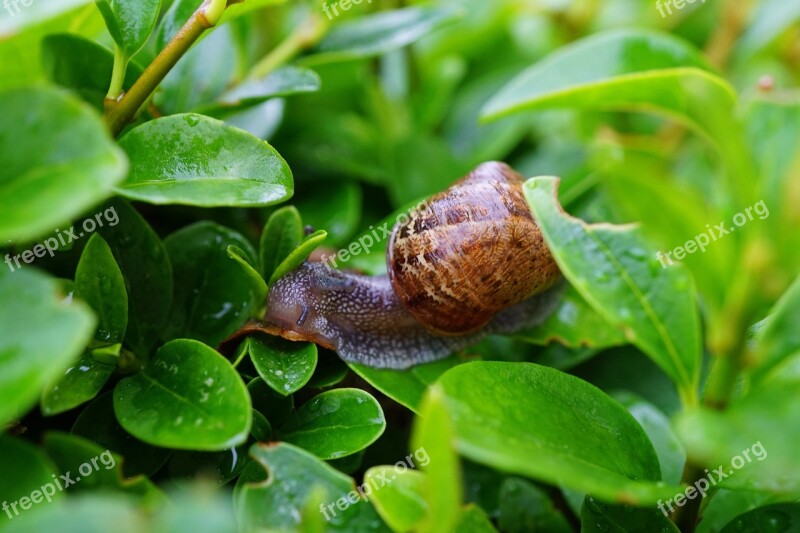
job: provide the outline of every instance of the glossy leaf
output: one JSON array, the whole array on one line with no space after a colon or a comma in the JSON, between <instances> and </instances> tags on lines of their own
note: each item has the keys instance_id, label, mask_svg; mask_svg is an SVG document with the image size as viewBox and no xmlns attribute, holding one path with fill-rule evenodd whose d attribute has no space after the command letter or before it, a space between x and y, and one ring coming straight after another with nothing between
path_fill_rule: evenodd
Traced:
<instances>
[{"instance_id":1,"label":"glossy leaf","mask_svg":"<svg viewBox=\"0 0 800 533\"><path fill-rule=\"evenodd\" d=\"M173 284L172 279L172 267L165 246L155 232L135 209L124 200L115 198L104 206L103 213L109 223L98 228L98 232L108 244L123 275L128 296L128 324L125 340L136 354L142 357L146 356L159 338L167 321L172 303Z\"/></svg>"},{"instance_id":2,"label":"glossy leaf","mask_svg":"<svg viewBox=\"0 0 800 533\"><path fill-rule=\"evenodd\" d=\"M775 504L762 507L749 511L737 517L721 529L719 533L743 533L751 531L763 531L767 526L771 532L789 533L800 526L800 504L794 503Z\"/></svg>"},{"instance_id":3,"label":"glossy leaf","mask_svg":"<svg viewBox=\"0 0 800 533\"><path fill-rule=\"evenodd\" d=\"M457 18L460 13L448 7L416 6L361 17L360 19L337 24L320 43L317 49L318 53L305 60L311 64L352 60L384 54L412 43Z\"/></svg>"},{"instance_id":4,"label":"glossy leaf","mask_svg":"<svg viewBox=\"0 0 800 533\"><path fill-rule=\"evenodd\" d=\"M541 325L520 332L514 335L528 342L545 345L554 341L573 348L583 347L602 348L624 344L626 340L622 331L610 325L608 321L595 311L571 285L563 293L555 310Z\"/></svg>"},{"instance_id":5,"label":"glossy leaf","mask_svg":"<svg viewBox=\"0 0 800 533\"><path fill-rule=\"evenodd\" d=\"M251 336L247 340L250 358L258 373L273 390L284 396L294 393L304 386L312 376L316 367L317 359L317 349L316 344L287 341L278 337Z\"/></svg>"},{"instance_id":6,"label":"glossy leaf","mask_svg":"<svg viewBox=\"0 0 800 533\"><path fill-rule=\"evenodd\" d=\"M311 253L323 243L327 237L327 232L323 230L319 230L303 238L302 242L276 267L267 284L272 285L281 277L298 268L311 254Z\"/></svg>"},{"instance_id":7,"label":"glossy leaf","mask_svg":"<svg viewBox=\"0 0 800 533\"><path fill-rule=\"evenodd\" d=\"M216 103L207 107L203 107L197 110L205 114L210 111L213 117L218 111L219 107L229 111L251 107L273 98L318 91L321 85L320 77L311 69L290 65L277 70L263 79L257 80L247 80L221 95Z\"/></svg>"},{"instance_id":8,"label":"glossy leaf","mask_svg":"<svg viewBox=\"0 0 800 533\"><path fill-rule=\"evenodd\" d=\"M161 0L98 0L96 3L105 20L107 28L118 47L122 50L126 58L132 58L143 47L154 28L160 10Z\"/></svg>"},{"instance_id":9,"label":"glossy leaf","mask_svg":"<svg viewBox=\"0 0 800 533\"><path fill-rule=\"evenodd\" d=\"M426 395L420 410L420 416L416 419L412 436L413 455L425 476L422 482L422 494L429 511L422 521L421 529L428 531L449 531L454 529L460 520L463 486L460 460L456 450L456 436L452 416L441 388L434 386ZM409 455L406 462L411 460Z\"/></svg>"},{"instance_id":10,"label":"glossy leaf","mask_svg":"<svg viewBox=\"0 0 800 533\"><path fill-rule=\"evenodd\" d=\"M302 241L303 237L303 230L301 218L296 208L292 206L288 206L279 209L271 214L263 230L260 241L260 256L262 268L263 279L270 280L277 268Z\"/></svg>"},{"instance_id":11,"label":"glossy leaf","mask_svg":"<svg viewBox=\"0 0 800 533\"><path fill-rule=\"evenodd\" d=\"M82 356L76 363L68 367L60 377L43 391L41 399L41 410L44 415L50 416L70 410L92 399L99 393L117 367L96 360L92 355L87 353Z\"/></svg>"},{"instance_id":12,"label":"glossy leaf","mask_svg":"<svg viewBox=\"0 0 800 533\"><path fill-rule=\"evenodd\" d=\"M294 411L294 396L283 396L274 391L262 378L259 377L252 380L247 386L248 392L250 395L253 408L265 416L273 427L279 427L285 423Z\"/></svg>"},{"instance_id":13,"label":"glossy leaf","mask_svg":"<svg viewBox=\"0 0 800 533\"><path fill-rule=\"evenodd\" d=\"M581 513L582 531L596 533L626 533L630 531L643 531L663 533L679 533L679 529L658 509L646 508L634 508L608 504L587 496L582 506Z\"/></svg>"},{"instance_id":14,"label":"glossy leaf","mask_svg":"<svg viewBox=\"0 0 800 533\"><path fill-rule=\"evenodd\" d=\"M326 531L388 531L369 501L358 501L361 497L352 478L346 476L307 452L288 443L254 444L249 453L258 464L247 468L237 483L234 498L239 526L246 531L265 527L298 530L303 510L309 509L322 514Z\"/></svg>"},{"instance_id":15,"label":"glossy leaf","mask_svg":"<svg viewBox=\"0 0 800 533\"><path fill-rule=\"evenodd\" d=\"M380 491L373 489L371 500L376 510L381 517L394 532L414 531L419 523L429 512L427 504L421 494L424 477L422 473L412 470L406 470L399 474L392 466L378 466L369 469L364 474L364 484L373 487L379 487ZM389 480L388 484L383 480Z\"/></svg>"},{"instance_id":16,"label":"glossy leaf","mask_svg":"<svg viewBox=\"0 0 800 533\"><path fill-rule=\"evenodd\" d=\"M91 338L96 322L88 307L78 302L66 303L58 292L58 287L55 281L31 269L24 269L14 272L0 268L0 306L0 425L4 425L15 418L21 416L35 404L44 386L60 375L69 364L76 359Z\"/></svg>"},{"instance_id":17,"label":"glossy leaf","mask_svg":"<svg viewBox=\"0 0 800 533\"><path fill-rule=\"evenodd\" d=\"M109 88L109 81L112 74L114 58L112 51L92 41L71 33L47 35L42 42L42 53L43 69L50 80L57 84L75 91L86 101L99 111L103 110L104 100ZM142 73L142 69L135 62L129 62L123 85L123 90L128 90Z\"/></svg>"},{"instance_id":18,"label":"glossy leaf","mask_svg":"<svg viewBox=\"0 0 800 533\"><path fill-rule=\"evenodd\" d=\"M34 87L0 92L0 157L3 162L0 172L0 241L13 240L22 241L35 238L65 226L75 217L109 196L117 183L122 180L127 167L124 154L115 146L99 116L79 100L65 92L45 87Z\"/></svg>"},{"instance_id":19,"label":"glossy leaf","mask_svg":"<svg viewBox=\"0 0 800 533\"><path fill-rule=\"evenodd\" d=\"M692 291L693 283L687 272L678 265L663 269L636 228L628 226L589 225L564 213L556 200L557 178L535 178L525 183L524 192L556 261L565 277L589 304L611 323L623 329L628 340L648 354L676 383L684 401L690 405L695 401L700 368L700 343L699 320Z\"/></svg>"},{"instance_id":20,"label":"glossy leaf","mask_svg":"<svg viewBox=\"0 0 800 533\"><path fill-rule=\"evenodd\" d=\"M235 246L242 250L251 262L255 260L255 252L249 242L238 233L214 223L203 221L186 227L170 235L164 241L175 273L173 306L168 325L164 334L166 339L189 338L197 340L214 347L234 332L251 316L254 307L260 307L264 302L257 302L251 279L228 257L227 250L229 246Z\"/></svg>"},{"instance_id":21,"label":"glossy leaf","mask_svg":"<svg viewBox=\"0 0 800 533\"><path fill-rule=\"evenodd\" d=\"M224 485L239 476L244 469L250 462L247 453L249 444L244 444L233 448L216 452L177 451L172 454L167 467L170 476L175 479L186 480L209 478L219 485Z\"/></svg>"},{"instance_id":22,"label":"glossy leaf","mask_svg":"<svg viewBox=\"0 0 800 533\"><path fill-rule=\"evenodd\" d=\"M363 196L361 188L358 184L349 182L330 183L316 183L302 192L302 196L293 200L305 224L315 228L325 229L328 233L328 246L340 246L349 245L352 236L358 229L362 213ZM359 238L364 234L358 234L355 239Z\"/></svg>"},{"instance_id":23,"label":"glossy leaf","mask_svg":"<svg viewBox=\"0 0 800 533\"><path fill-rule=\"evenodd\" d=\"M497 531L484 510L480 507L474 504L468 504L464 509L461 516L461 520L455 530L456 533L496 533Z\"/></svg>"},{"instance_id":24,"label":"glossy leaf","mask_svg":"<svg viewBox=\"0 0 800 533\"><path fill-rule=\"evenodd\" d=\"M86 302L94 311L98 319L98 327L95 339L110 344L120 344L124 338L128 320L128 298L123 277L110 248L100 235L94 234L85 247L78 265L75 278L75 296Z\"/></svg>"},{"instance_id":25,"label":"glossy leaf","mask_svg":"<svg viewBox=\"0 0 800 533\"><path fill-rule=\"evenodd\" d=\"M164 448L149 445L137 439L128 433L120 426L114 413L113 398L113 390L99 396L85 407L75 421L71 430L74 434L84 437L102 448L110 450L124 458L123 469L126 477L132 477L142 474L146 476L151 476L159 470L165 463L170 455L170 451Z\"/></svg>"},{"instance_id":26,"label":"glossy leaf","mask_svg":"<svg viewBox=\"0 0 800 533\"><path fill-rule=\"evenodd\" d=\"M458 358L452 356L442 360L422 365L418 365L403 371L388 369L378 369L348 362L349 367L371 385L390 398L412 410L418 412L424 395L428 389L444 372L461 363Z\"/></svg>"},{"instance_id":27,"label":"glossy leaf","mask_svg":"<svg viewBox=\"0 0 800 533\"><path fill-rule=\"evenodd\" d=\"M591 36L562 49L520 74L487 103L483 111L483 119L495 119L518 111L562 107L597 109L644 108L677 117L703 131L718 126L703 120L714 112L720 115L728 114L735 102L735 95L731 87L723 80L710 72L710 68L699 52L686 43L667 35L641 30L619 30Z\"/></svg>"},{"instance_id":28,"label":"glossy leaf","mask_svg":"<svg viewBox=\"0 0 800 533\"><path fill-rule=\"evenodd\" d=\"M153 445L183 449L203 451L221 450L244 442L248 435L252 419L250 400L244 385L231 364L215 351L200 342L180 339L172 341L162 346L142 372L118 382L114 392L114 409L123 428L138 438Z\"/></svg>"},{"instance_id":29,"label":"glossy leaf","mask_svg":"<svg viewBox=\"0 0 800 533\"><path fill-rule=\"evenodd\" d=\"M239 266L249 279L251 288L256 302L262 302L266 303L266 299L268 294L268 286L258 270L258 266L253 264L256 258L249 258L247 252L235 245L229 245L226 249L227 256L234 261Z\"/></svg>"},{"instance_id":30,"label":"glossy leaf","mask_svg":"<svg viewBox=\"0 0 800 533\"><path fill-rule=\"evenodd\" d=\"M595 387L577 378L549 368L527 363L473 362L450 369L439 379L448 409L452 414L458 449L467 458L499 469L592 494L601 499L642 505L655 503L659 498L669 498L681 489L659 483L660 471L657 456L645 433L626 410Z\"/></svg>"},{"instance_id":31,"label":"glossy leaf","mask_svg":"<svg viewBox=\"0 0 800 533\"><path fill-rule=\"evenodd\" d=\"M518 478L507 478L501 485L498 497L500 509L498 524L501 530L512 533L531 531L546 531L556 533L567 533L571 530L563 514L556 509L546 492L528 481Z\"/></svg>"},{"instance_id":32,"label":"glossy leaf","mask_svg":"<svg viewBox=\"0 0 800 533\"><path fill-rule=\"evenodd\" d=\"M156 204L182 204L208 207L219 206L253 207L270 205L288 199L293 193L292 175L285 161L270 145L241 130L228 126L217 120L195 114L186 114L165 117L148 122L132 130L120 140L120 146L127 152L132 164L130 174L119 190L120 194L129 198Z\"/></svg>"},{"instance_id":33,"label":"glossy leaf","mask_svg":"<svg viewBox=\"0 0 800 533\"><path fill-rule=\"evenodd\" d=\"M280 439L305 449L322 459L333 459L347 456L364 449L371 444L384 432L386 425L383 411L377 401L366 392L359 389L340 388L319 394L300 407L287 421L279 431Z\"/></svg>"}]
</instances>

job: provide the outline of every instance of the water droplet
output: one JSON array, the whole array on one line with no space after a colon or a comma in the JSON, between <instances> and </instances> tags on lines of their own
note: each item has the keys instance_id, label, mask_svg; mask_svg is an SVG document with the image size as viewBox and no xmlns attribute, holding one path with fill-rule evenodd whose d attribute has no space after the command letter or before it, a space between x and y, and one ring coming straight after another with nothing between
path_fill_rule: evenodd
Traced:
<instances>
[{"instance_id":1,"label":"water droplet","mask_svg":"<svg viewBox=\"0 0 800 533\"><path fill-rule=\"evenodd\" d=\"M200 119L198 115L192 114L190 114L186 116L186 121L189 126L192 127L196 126L200 121Z\"/></svg>"}]
</instances>

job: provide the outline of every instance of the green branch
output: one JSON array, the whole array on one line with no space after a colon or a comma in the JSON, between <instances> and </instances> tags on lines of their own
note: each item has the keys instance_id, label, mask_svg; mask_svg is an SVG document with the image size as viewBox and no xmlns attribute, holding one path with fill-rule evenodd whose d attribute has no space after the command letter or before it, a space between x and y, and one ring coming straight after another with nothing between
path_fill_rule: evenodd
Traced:
<instances>
[{"instance_id":1,"label":"green branch","mask_svg":"<svg viewBox=\"0 0 800 533\"><path fill-rule=\"evenodd\" d=\"M113 135L117 136L133 118L169 72L205 31L215 26L219 21L227 5L226 0L205 0L173 38L146 69L130 90L126 93L115 103L106 106L106 120Z\"/></svg>"}]
</instances>

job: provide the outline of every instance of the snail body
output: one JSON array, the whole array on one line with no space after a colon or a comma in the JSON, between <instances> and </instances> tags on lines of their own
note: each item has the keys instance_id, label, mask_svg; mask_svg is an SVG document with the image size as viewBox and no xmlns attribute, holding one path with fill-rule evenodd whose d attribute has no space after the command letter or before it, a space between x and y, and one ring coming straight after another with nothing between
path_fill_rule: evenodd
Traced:
<instances>
[{"instance_id":1,"label":"snail body","mask_svg":"<svg viewBox=\"0 0 800 533\"><path fill-rule=\"evenodd\" d=\"M311 341L335 350L344 360L382 368L403 368L438 359L475 342L487 334L511 333L543 321L556 305L558 289L550 289L560 280L560 273L522 195L523 178L504 163L489 162L482 165L428 202L407 221L394 227L387 248L387 276L369 276L335 270L324 264L308 262L275 282L269 293L265 331L293 340Z\"/></svg>"}]
</instances>

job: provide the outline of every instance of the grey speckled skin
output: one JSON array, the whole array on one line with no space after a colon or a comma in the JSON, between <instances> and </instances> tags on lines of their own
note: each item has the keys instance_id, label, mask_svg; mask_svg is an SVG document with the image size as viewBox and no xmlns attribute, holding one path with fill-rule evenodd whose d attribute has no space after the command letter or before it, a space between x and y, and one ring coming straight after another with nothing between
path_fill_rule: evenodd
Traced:
<instances>
[{"instance_id":1,"label":"grey speckled skin","mask_svg":"<svg viewBox=\"0 0 800 533\"><path fill-rule=\"evenodd\" d=\"M500 312L481 331L461 336L443 336L429 332L404 308L393 291L388 276L367 276L334 270L322 264L307 262L295 271L279 279L270 290L266 322L280 330L280 334L293 340L308 340L333 349L346 361L378 368L402 369L443 358L453 352L473 344L488 334L501 334L510 333L541 323L555 308L562 288L561 284Z\"/></svg>"}]
</instances>

